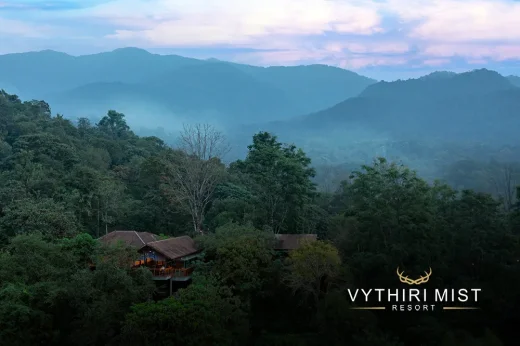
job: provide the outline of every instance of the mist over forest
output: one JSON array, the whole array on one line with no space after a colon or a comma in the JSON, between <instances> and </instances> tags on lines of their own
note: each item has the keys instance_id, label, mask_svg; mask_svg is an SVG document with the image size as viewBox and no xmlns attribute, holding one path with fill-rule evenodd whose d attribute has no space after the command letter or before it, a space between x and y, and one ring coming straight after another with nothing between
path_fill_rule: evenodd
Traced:
<instances>
[{"instance_id":1,"label":"mist over forest","mask_svg":"<svg viewBox=\"0 0 520 346\"><path fill-rule=\"evenodd\" d=\"M226 160L231 161L245 156L252 133L268 131L278 136L281 141L296 144L310 156L318 172L316 179L322 189L333 190L353 169L378 157L399 161L416 170L429 180L442 179L458 188L471 188L497 195L506 193L497 187L497 181L503 180L504 171L512 171L512 179L518 180L519 142L520 76L506 76L484 69L461 73L440 71L415 79L380 82L343 69L322 65L283 67L260 67L226 62L213 59L201 60L173 55L157 55L138 48L125 48L109 52L76 57L53 51L0 55L0 87L26 100L35 99L48 101L54 114L59 113L70 119L86 117L96 122L112 109L124 114L127 121L138 135L155 135L172 145L184 124L209 123L226 133L232 148Z\"/></svg>"}]
</instances>

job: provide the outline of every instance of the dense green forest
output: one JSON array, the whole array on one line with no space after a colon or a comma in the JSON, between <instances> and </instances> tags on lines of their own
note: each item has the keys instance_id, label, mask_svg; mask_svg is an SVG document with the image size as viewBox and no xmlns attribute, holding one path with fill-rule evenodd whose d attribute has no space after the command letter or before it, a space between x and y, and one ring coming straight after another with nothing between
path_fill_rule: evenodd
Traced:
<instances>
[{"instance_id":1,"label":"dense green forest","mask_svg":"<svg viewBox=\"0 0 520 346\"><path fill-rule=\"evenodd\" d=\"M520 204L516 193L508 200L472 190L456 190L441 182L429 183L407 167L381 158L352 172L334 192L319 192L312 180L316 173L308 156L296 146L284 144L269 132L255 134L244 158L225 166L219 158L228 151L224 137L209 125L186 126L175 150L156 137L139 137L132 132L121 113L110 111L96 125L83 118L76 125L61 116L52 116L49 105L42 101L21 102L17 96L0 92L0 344L9 345L129 345L312 346L316 345L405 346L482 346L517 345L516 329L520 322ZM192 284L169 299L153 301L154 285L148 270L131 270L128 265L136 255L131 248L103 246L94 239L114 229L133 229L168 235L192 235L204 249L205 260L197 265ZM481 287L479 311L405 312L353 310L346 290L358 287L396 287L395 267L418 273L429 267L434 268L430 287ZM272 252L271 233L318 233L319 241L305 245L283 258Z\"/></svg>"}]
</instances>

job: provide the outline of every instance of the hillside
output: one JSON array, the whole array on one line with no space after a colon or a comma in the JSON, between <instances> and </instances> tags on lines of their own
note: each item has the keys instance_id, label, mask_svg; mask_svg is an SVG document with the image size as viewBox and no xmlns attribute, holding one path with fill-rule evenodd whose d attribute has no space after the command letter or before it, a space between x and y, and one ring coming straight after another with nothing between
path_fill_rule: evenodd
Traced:
<instances>
[{"instance_id":1,"label":"hillside","mask_svg":"<svg viewBox=\"0 0 520 346\"><path fill-rule=\"evenodd\" d=\"M238 67L248 72L256 78L276 86L285 92L288 98L294 102L300 104L311 112L321 110L337 103L345 99L344 95L357 96L360 92L364 88L375 83L375 80L359 75L353 72L335 67L323 65L295 66L293 67L275 66L264 68L246 67L240 64Z\"/></svg>"},{"instance_id":2,"label":"hillside","mask_svg":"<svg viewBox=\"0 0 520 346\"><path fill-rule=\"evenodd\" d=\"M322 65L287 67L271 67L267 68L223 62L213 59L201 60L172 55L159 55L135 48L125 48L108 52L76 57L53 51L0 55L0 87L17 94L23 99L47 99L55 112L64 113L69 117L86 116L97 118L103 115L106 110L126 105L125 111L131 121L145 118L149 125L152 115L143 108L150 108L159 119L169 118L174 123L180 114L191 119L205 119L209 115L218 122L257 122L267 120L283 119L320 110L357 95L375 81L346 70ZM88 105L84 110L76 105Z\"/></svg>"},{"instance_id":3,"label":"hillside","mask_svg":"<svg viewBox=\"0 0 520 346\"><path fill-rule=\"evenodd\" d=\"M336 128L335 132L355 126L382 133L394 138L436 138L446 140L466 141L470 140L502 142L517 141L516 129L519 125L518 112L520 105L520 89L513 86L508 79L493 71L477 70L471 72L458 74L448 78L422 78L391 82L381 82L370 86L357 97L346 100L328 109L287 122L286 128L295 128L310 133L326 132Z\"/></svg>"},{"instance_id":4,"label":"hillside","mask_svg":"<svg viewBox=\"0 0 520 346\"><path fill-rule=\"evenodd\" d=\"M0 82L12 85L21 91L19 96L23 98L35 98L40 99L45 98L50 93L63 92L67 90L93 83L106 82L136 83L155 75L159 75L167 71L180 67L203 63L203 61L172 55L167 56L153 55L144 50L135 48L125 48L103 53L75 57L67 54L48 50L44 51L0 55Z\"/></svg>"},{"instance_id":5,"label":"hillside","mask_svg":"<svg viewBox=\"0 0 520 346\"><path fill-rule=\"evenodd\" d=\"M443 79L450 78L456 75L456 73L455 72L447 71L436 71L422 77L418 78L424 80L427 79Z\"/></svg>"},{"instance_id":6,"label":"hillside","mask_svg":"<svg viewBox=\"0 0 520 346\"><path fill-rule=\"evenodd\" d=\"M478 70L467 73L457 74L436 73L418 79L390 82L382 82L369 86L360 96L348 99L330 108L286 121L273 122L256 127L248 127L243 133L261 130L272 131L286 140L302 146L319 165L339 165L369 162L377 155L402 161L425 175L432 178L443 174L444 169L458 160L468 159L483 160L493 159L506 160L519 160L518 155L510 155L507 146L516 146L520 144L517 133L520 123L519 113L520 105L520 89L513 86L508 79L493 71Z\"/></svg>"},{"instance_id":7,"label":"hillside","mask_svg":"<svg viewBox=\"0 0 520 346\"><path fill-rule=\"evenodd\" d=\"M511 82L496 72L483 69L470 72L458 74L447 74L440 72L434 73L417 79L401 80L393 82L380 82L367 87L359 96L360 98L397 100L418 101L423 102L427 100L434 101L469 96L476 96L483 95L499 91L508 90L512 88Z\"/></svg>"},{"instance_id":8,"label":"hillside","mask_svg":"<svg viewBox=\"0 0 520 346\"><path fill-rule=\"evenodd\" d=\"M115 108L129 114L129 119L136 120L132 113L147 112L145 121L149 122L151 115L156 122L168 123L179 119L179 115L191 114L200 121L204 112L210 112L216 115L215 121L222 122L247 121L246 117L260 117L269 115L273 118L282 117L286 114L299 114L304 110L298 108L296 103L291 103L281 90L258 80L231 65L222 63L209 63L196 66L189 66L172 71L159 76L154 76L141 83L101 82L84 85L64 92L48 95L49 103L55 108L66 114L74 114L80 109L85 116L94 117L101 110ZM161 107L161 111L155 112L152 109Z\"/></svg>"}]
</instances>

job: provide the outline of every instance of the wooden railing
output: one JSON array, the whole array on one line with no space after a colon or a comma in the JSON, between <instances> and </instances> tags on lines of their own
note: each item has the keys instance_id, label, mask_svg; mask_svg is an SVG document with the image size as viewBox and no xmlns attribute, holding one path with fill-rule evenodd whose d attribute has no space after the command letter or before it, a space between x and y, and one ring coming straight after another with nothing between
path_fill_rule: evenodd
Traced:
<instances>
[{"instance_id":1,"label":"wooden railing","mask_svg":"<svg viewBox=\"0 0 520 346\"><path fill-rule=\"evenodd\" d=\"M169 267L171 268L148 268L152 273L153 276L160 277L172 276L175 277L186 277L191 275L193 271L193 268L175 268Z\"/></svg>"},{"instance_id":2,"label":"wooden railing","mask_svg":"<svg viewBox=\"0 0 520 346\"><path fill-rule=\"evenodd\" d=\"M134 261L133 266L133 267L144 266L152 266L150 265L157 266L161 266L165 265L165 261L156 261L152 259L148 259L144 260L138 260Z\"/></svg>"}]
</instances>

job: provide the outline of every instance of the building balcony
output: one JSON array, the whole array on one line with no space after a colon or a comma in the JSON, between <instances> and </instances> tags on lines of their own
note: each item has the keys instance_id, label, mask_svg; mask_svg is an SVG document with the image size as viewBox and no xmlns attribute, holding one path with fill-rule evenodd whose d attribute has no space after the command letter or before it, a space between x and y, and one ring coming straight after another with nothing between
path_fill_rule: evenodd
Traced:
<instances>
[{"instance_id":1,"label":"building balcony","mask_svg":"<svg viewBox=\"0 0 520 346\"><path fill-rule=\"evenodd\" d=\"M164 268L150 267L146 267L151 271L154 280L165 280L182 281L186 281L190 279L194 269L193 267L187 268L178 268L168 267Z\"/></svg>"}]
</instances>

